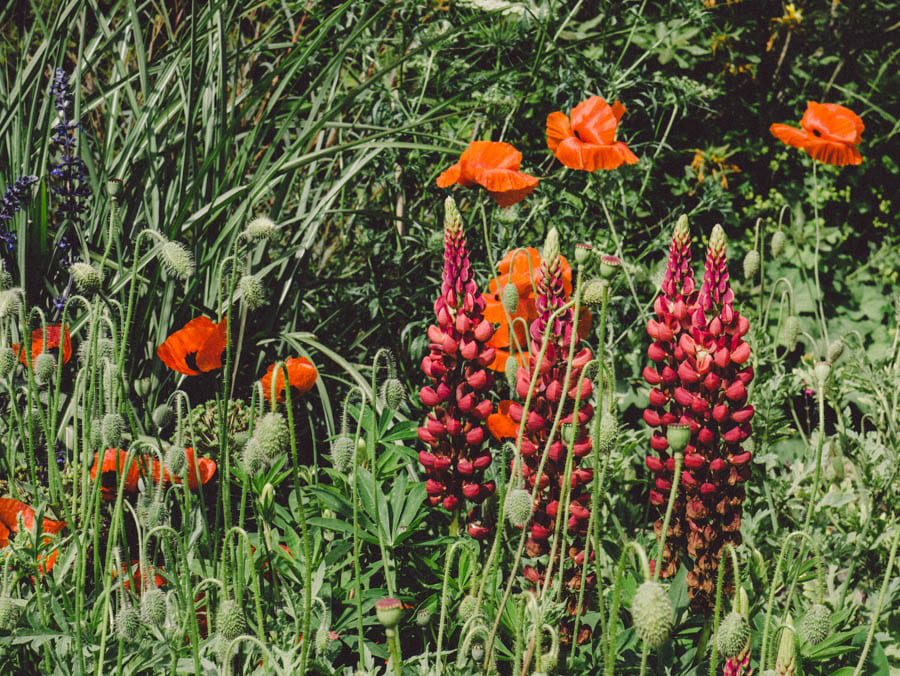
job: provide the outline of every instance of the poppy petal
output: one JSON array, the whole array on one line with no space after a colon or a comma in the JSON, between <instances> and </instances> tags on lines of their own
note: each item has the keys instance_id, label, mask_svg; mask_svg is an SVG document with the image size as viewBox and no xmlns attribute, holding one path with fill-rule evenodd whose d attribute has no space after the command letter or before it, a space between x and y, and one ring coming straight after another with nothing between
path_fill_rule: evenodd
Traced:
<instances>
[{"instance_id":1,"label":"poppy petal","mask_svg":"<svg viewBox=\"0 0 900 676\"><path fill-rule=\"evenodd\" d=\"M788 145L796 148L805 149L807 144L811 138L811 134L805 130L796 128L785 124L775 123L770 126L770 133L779 140Z\"/></svg>"},{"instance_id":2,"label":"poppy petal","mask_svg":"<svg viewBox=\"0 0 900 676\"><path fill-rule=\"evenodd\" d=\"M461 163L457 162L439 175L436 181L437 186L440 188L447 188L460 182L461 172Z\"/></svg>"},{"instance_id":3,"label":"poppy petal","mask_svg":"<svg viewBox=\"0 0 900 676\"><path fill-rule=\"evenodd\" d=\"M585 144L577 138L573 136L566 139L559 144L555 151L556 158L565 166L571 169L578 170L583 170L585 166L582 156L582 149Z\"/></svg>"},{"instance_id":4,"label":"poppy petal","mask_svg":"<svg viewBox=\"0 0 900 676\"><path fill-rule=\"evenodd\" d=\"M618 119L610 105L602 98L598 96L592 96L578 104L571 112L571 126L583 142L601 145L608 145L614 143L618 124Z\"/></svg>"},{"instance_id":5,"label":"poppy petal","mask_svg":"<svg viewBox=\"0 0 900 676\"><path fill-rule=\"evenodd\" d=\"M813 138L807 145L805 150L814 160L836 166L858 165L862 163L863 159L858 149L854 145Z\"/></svg>"},{"instance_id":6,"label":"poppy petal","mask_svg":"<svg viewBox=\"0 0 900 676\"><path fill-rule=\"evenodd\" d=\"M838 104L825 104L809 101L801 123L802 127L811 132L816 131L822 136L829 140L857 145L860 141L864 126L861 118L851 110Z\"/></svg>"},{"instance_id":7,"label":"poppy petal","mask_svg":"<svg viewBox=\"0 0 900 676\"><path fill-rule=\"evenodd\" d=\"M497 412L490 414L487 419L487 425L490 432L498 441L507 438L515 438L518 430L518 426L509 415L509 407L512 402L508 400L504 400L499 403Z\"/></svg>"},{"instance_id":8,"label":"poppy petal","mask_svg":"<svg viewBox=\"0 0 900 676\"><path fill-rule=\"evenodd\" d=\"M223 362L222 357L226 349L227 335L227 317L214 326L207 336L196 356L196 361L198 369L202 372L207 372L219 369L223 367Z\"/></svg>"},{"instance_id":9,"label":"poppy petal","mask_svg":"<svg viewBox=\"0 0 900 676\"><path fill-rule=\"evenodd\" d=\"M467 166L508 170L516 172L520 169L522 158L522 153L509 143L490 141L473 141L460 156L460 162L463 166L463 174L467 173ZM474 171L470 175L474 176Z\"/></svg>"},{"instance_id":10,"label":"poppy petal","mask_svg":"<svg viewBox=\"0 0 900 676\"><path fill-rule=\"evenodd\" d=\"M573 136L573 133L568 116L560 111L556 111L548 115L546 122L546 139L547 145L550 150L555 152L559 144L565 139Z\"/></svg>"}]
</instances>

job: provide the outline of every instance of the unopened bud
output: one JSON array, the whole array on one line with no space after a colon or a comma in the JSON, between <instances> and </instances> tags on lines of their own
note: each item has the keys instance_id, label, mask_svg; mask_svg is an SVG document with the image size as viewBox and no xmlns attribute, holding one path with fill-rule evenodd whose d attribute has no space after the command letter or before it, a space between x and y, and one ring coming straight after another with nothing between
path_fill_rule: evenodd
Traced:
<instances>
[{"instance_id":1,"label":"unopened bud","mask_svg":"<svg viewBox=\"0 0 900 676\"><path fill-rule=\"evenodd\" d=\"M244 237L250 241L273 240L277 238L279 229L277 225L268 217L262 216L254 219L248 224L244 232Z\"/></svg>"},{"instance_id":2,"label":"unopened bud","mask_svg":"<svg viewBox=\"0 0 900 676\"><path fill-rule=\"evenodd\" d=\"M510 388L514 390L516 386L516 382L519 366L517 358L512 355L508 357L504 367L504 373Z\"/></svg>"},{"instance_id":3,"label":"unopened bud","mask_svg":"<svg viewBox=\"0 0 900 676\"><path fill-rule=\"evenodd\" d=\"M507 516L510 524L517 528L522 528L527 524L531 517L533 509L533 504L530 493L526 490L521 488L517 488L510 491L506 499L506 506Z\"/></svg>"},{"instance_id":4,"label":"unopened bud","mask_svg":"<svg viewBox=\"0 0 900 676\"><path fill-rule=\"evenodd\" d=\"M458 612L461 623L465 623L479 612L479 606L477 598L470 594L463 598L460 604Z\"/></svg>"},{"instance_id":5,"label":"unopened bud","mask_svg":"<svg viewBox=\"0 0 900 676\"><path fill-rule=\"evenodd\" d=\"M618 423L614 414L610 411L604 411L600 419L597 431L595 442L599 451L605 453L610 451L616 439L618 432Z\"/></svg>"},{"instance_id":6,"label":"unopened bud","mask_svg":"<svg viewBox=\"0 0 900 676\"><path fill-rule=\"evenodd\" d=\"M503 307L509 315L515 315L519 302L519 295L517 287L511 282L504 285L501 295L502 303Z\"/></svg>"},{"instance_id":7,"label":"unopened bud","mask_svg":"<svg viewBox=\"0 0 900 676\"><path fill-rule=\"evenodd\" d=\"M831 371L831 365L827 362L818 362L815 367L815 373L817 384L820 389L824 389L828 381Z\"/></svg>"},{"instance_id":8,"label":"unopened bud","mask_svg":"<svg viewBox=\"0 0 900 676\"><path fill-rule=\"evenodd\" d=\"M638 588L633 598L631 610L635 631L639 638L646 643L649 648L654 649L662 645L668 638L674 625L674 610L668 594L662 584L649 580L642 583Z\"/></svg>"},{"instance_id":9,"label":"unopened bud","mask_svg":"<svg viewBox=\"0 0 900 676\"><path fill-rule=\"evenodd\" d=\"M21 289L13 288L0 291L0 319L11 318L18 314L21 304Z\"/></svg>"},{"instance_id":10,"label":"unopened bud","mask_svg":"<svg viewBox=\"0 0 900 676\"><path fill-rule=\"evenodd\" d=\"M779 641L776 660L776 671L785 674L794 674L795 660L796 645L794 633L794 627L789 613L784 620L784 624Z\"/></svg>"},{"instance_id":11,"label":"unopened bud","mask_svg":"<svg viewBox=\"0 0 900 676\"><path fill-rule=\"evenodd\" d=\"M783 253L786 242L786 234L781 230L777 230L771 238L770 247L773 258L778 258Z\"/></svg>"},{"instance_id":12,"label":"unopened bud","mask_svg":"<svg viewBox=\"0 0 900 676\"><path fill-rule=\"evenodd\" d=\"M734 658L745 649L750 638L750 628L748 622L739 612L731 611L722 621L716 636L717 645L720 653L726 658Z\"/></svg>"},{"instance_id":13,"label":"unopened bud","mask_svg":"<svg viewBox=\"0 0 900 676\"><path fill-rule=\"evenodd\" d=\"M800 623L798 628L801 639L814 646L823 642L831 634L831 627L830 620L831 614L827 607L821 604L813 604L807 611Z\"/></svg>"},{"instance_id":14,"label":"unopened bud","mask_svg":"<svg viewBox=\"0 0 900 676\"><path fill-rule=\"evenodd\" d=\"M547 235L544 245L541 259L549 265L553 264L558 259L560 252L559 234L555 227L551 227Z\"/></svg>"},{"instance_id":15,"label":"unopened bud","mask_svg":"<svg viewBox=\"0 0 900 676\"><path fill-rule=\"evenodd\" d=\"M238 283L238 288L241 294L241 298L249 310L255 310L261 307L265 304L266 298L265 290L262 283L258 277L252 274L242 275Z\"/></svg>"},{"instance_id":16,"label":"unopened bud","mask_svg":"<svg viewBox=\"0 0 900 676\"><path fill-rule=\"evenodd\" d=\"M162 429L166 427L171 423L173 416L172 408L167 404L161 404L154 409L151 415L152 421L157 428Z\"/></svg>"},{"instance_id":17,"label":"unopened bud","mask_svg":"<svg viewBox=\"0 0 900 676\"><path fill-rule=\"evenodd\" d=\"M75 262L70 266L69 271L73 281L78 291L86 296L91 296L99 290L102 283L102 274L99 270L88 263L82 262Z\"/></svg>"},{"instance_id":18,"label":"unopened bud","mask_svg":"<svg viewBox=\"0 0 900 676\"><path fill-rule=\"evenodd\" d=\"M47 352L42 352L34 359L34 373L36 381L41 385L45 385L51 382L55 375L57 367L56 357L52 354Z\"/></svg>"},{"instance_id":19,"label":"unopened bud","mask_svg":"<svg viewBox=\"0 0 900 676\"><path fill-rule=\"evenodd\" d=\"M16 366L16 356L14 351L8 347L0 347L0 379L4 379L8 377L13 373Z\"/></svg>"},{"instance_id":20,"label":"unopened bud","mask_svg":"<svg viewBox=\"0 0 900 676\"><path fill-rule=\"evenodd\" d=\"M756 249L752 249L744 256L743 265L744 278L748 280L752 280L758 272L760 267L760 255Z\"/></svg>"},{"instance_id":21,"label":"unopened bud","mask_svg":"<svg viewBox=\"0 0 900 676\"><path fill-rule=\"evenodd\" d=\"M108 448L118 448L120 445L125 425L123 417L117 413L109 413L103 416L101 424L101 433L102 443Z\"/></svg>"},{"instance_id":22,"label":"unopened bud","mask_svg":"<svg viewBox=\"0 0 900 676\"><path fill-rule=\"evenodd\" d=\"M392 411L397 411L406 399L406 391L401 381L395 377L389 377L384 382L382 390L383 399L387 408Z\"/></svg>"},{"instance_id":23,"label":"unopened bud","mask_svg":"<svg viewBox=\"0 0 900 676\"><path fill-rule=\"evenodd\" d=\"M840 339L836 339L829 344L826 357L829 363L833 364L842 356L844 349L844 342Z\"/></svg>"},{"instance_id":24,"label":"unopened bud","mask_svg":"<svg viewBox=\"0 0 900 676\"><path fill-rule=\"evenodd\" d=\"M800 327L799 319L793 315L789 315L784 321L782 333L782 344L791 352L796 346L797 340L799 335Z\"/></svg>"},{"instance_id":25,"label":"unopened bud","mask_svg":"<svg viewBox=\"0 0 900 676\"><path fill-rule=\"evenodd\" d=\"M161 260L164 267L171 276L184 282L193 275L195 267L194 259L191 253L183 244L173 241L168 241L161 247Z\"/></svg>"}]
</instances>

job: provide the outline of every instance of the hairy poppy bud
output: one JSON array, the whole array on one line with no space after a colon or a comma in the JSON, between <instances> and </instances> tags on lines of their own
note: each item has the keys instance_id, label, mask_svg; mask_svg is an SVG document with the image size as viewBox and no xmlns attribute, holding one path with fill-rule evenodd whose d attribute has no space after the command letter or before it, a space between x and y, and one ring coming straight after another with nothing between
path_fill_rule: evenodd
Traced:
<instances>
[{"instance_id":1,"label":"hairy poppy bud","mask_svg":"<svg viewBox=\"0 0 900 676\"><path fill-rule=\"evenodd\" d=\"M831 365L827 362L820 362L815 365L815 374L817 382L817 386L821 389L824 389L828 381L831 371Z\"/></svg>"},{"instance_id":2,"label":"hairy poppy bud","mask_svg":"<svg viewBox=\"0 0 900 676\"><path fill-rule=\"evenodd\" d=\"M676 423L668 426L666 434L666 438L669 445L674 452L681 452L686 448L690 441L690 425Z\"/></svg>"},{"instance_id":3,"label":"hairy poppy bud","mask_svg":"<svg viewBox=\"0 0 900 676\"><path fill-rule=\"evenodd\" d=\"M165 593L157 587L143 591L141 598L140 605L141 616L144 623L158 627L163 624L166 618L166 602Z\"/></svg>"},{"instance_id":4,"label":"hairy poppy bud","mask_svg":"<svg viewBox=\"0 0 900 676\"><path fill-rule=\"evenodd\" d=\"M56 358L53 354L46 352L42 352L34 359L34 372L35 378L38 384L45 385L52 381L55 375L57 366Z\"/></svg>"},{"instance_id":5,"label":"hairy poppy bud","mask_svg":"<svg viewBox=\"0 0 900 676\"><path fill-rule=\"evenodd\" d=\"M0 630L7 631L12 631L18 625L19 617L21 613L21 608L13 599L3 594L0 598Z\"/></svg>"},{"instance_id":6,"label":"hairy poppy bud","mask_svg":"<svg viewBox=\"0 0 900 676\"><path fill-rule=\"evenodd\" d=\"M600 275L605 279L610 280L616 276L621 266L622 262L618 257L610 255L601 255Z\"/></svg>"},{"instance_id":7,"label":"hairy poppy bud","mask_svg":"<svg viewBox=\"0 0 900 676\"><path fill-rule=\"evenodd\" d=\"M501 296L502 304L507 313L514 315L518 307L519 301L519 295L517 287L512 283L507 283L503 288Z\"/></svg>"},{"instance_id":8,"label":"hairy poppy bud","mask_svg":"<svg viewBox=\"0 0 900 676\"><path fill-rule=\"evenodd\" d=\"M262 514L270 514L274 504L275 498L275 490L273 485L269 482L267 482L260 493L258 501L260 510Z\"/></svg>"},{"instance_id":9,"label":"hairy poppy bud","mask_svg":"<svg viewBox=\"0 0 900 676\"><path fill-rule=\"evenodd\" d=\"M800 623L798 629L800 638L811 645L817 645L822 642L830 635L831 631L830 619L831 614L827 607L821 604L815 604L810 606Z\"/></svg>"},{"instance_id":10,"label":"hairy poppy bud","mask_svg":"<svg viewBox=\"0 0 900 676\"><path fill-rule=\"evenodd\" d=\"M141 617L139 611L131 605L124 605L115 616L115 627L117 636L122 639L128 641L136 640L141 627Z\"/></svg>"},{"instance_id":11,"label":"hairy poppy bud","mask_svg":"<svg viewBox=\"0 0 900 676\"><path fill-rule=\"evenodd\" d=\"M748 622L740 612L732 611L721 621L716 637L718 650L725 658L734 658L745 649L750 637L750 628Z\"/></svg>"},{"instance_id":12,"label":"hairy poppy bud","mask_svg":"<svg viewBox=\"0 0 900 676\"><path fill-rule=\"evenodd\" d=\"M470 655L473 661L477 663L481 662L484 656L484 643L476 642L472 644L470 651Z\"/></svg>"},{"instance_id":13,"label":"hairy poppy bud","mask_svg":"<svg viewBox=\"0 0 900 676\"><path fill-rule=\"evenodd\" d=\"M631 611L636 634L652 649L658 648L667 640L674 625L674 611L668 594L663 586L657 582L649 580L642 583L634 594Z\"/></svg>"},{"instance_id":14,"label":"hairy poppy bud","mask_svg":"<svg viewBox=\"0 0 900 676\"><path fill-rule=\"evenodd\" d=\"M266 300L266 294L262 283L257 276L250 274L246 274L241 277L238 283L238 288L241 294L243 301L249 310L255 310L263 306Z\"/></svg>"},{"instance_id":15,"label":"hairy poppy bud","mask_svg":"<svg viewBox=\"0 0 900 676\"><path fill-rule=\"evenodd\" d=\"M161 261L167 272L173 277L182 281L185 281L193 275L195 268L194 258L190 251L181 243L173 241L168 241L161 247Z\"/></svg>"},{"instance_id":16,"label":"hairy poppy bud","mask_svg":"<svg viewBox=\"0 0 900 676\"><path fill-rule=\"evenodd\" d=\"M253 434L267 458L272 459L285 452L290 444L291 434L283 415L276 412L269 412L257 421Z\"/></svg>"},{"instance_id":17,"label":"hairy poppy bud","mask_svg":"<svg viewBox=\"0 0 900 676\"><path fill-rule=\"evenodd\" d=\"M250 476L255 476L261 473L268 465L269 459L256 438L250 438L245 444L242 455L243 467L246 473Z\"/></svg>"},{"instance_id":18,"label":"hairy poppy bud","mask_svg":"<svg viewBox=\"0 0 900 676\"><path fill-rule=\"evenodd\" d=\"M782 345L789 350L793 350L796 345L800 330L800 324L799 319L795 316L791 315L785 318L782 330Z\"/></svg>"},{"instance_id":19,"label":"hairy poppy bud","mask_svg":"<svg viewBox=\"0 0 900 676\"><path fill-rule=\"evenodd\" d=\"M470 594L464 597L460 603L458 614L461 622L464 623L476 615L479 610L478 601L476 597Z\"/></svg>"},{"instance_id":20,"label":"hairy poppy bud","mask_svg":"<svg viewBox=\"0 0 900 676\"><path fill-rule=\"evenodd\" d=\"M234 600L228 599L221 602L216 619L216 629L220 635L230 641L244 633L246 627L246 623L241 606Z\"/></svg>"},{"instance_id":21,"label":"hairy poppy bud","mask_svg":"<svg viewBox=\"0 0 900 676\"><path fill-rule=\"evenodd\" d=\"M826 357L829 363L833 364L842 356L844 349L844 343L841 339L833 340L828 347Z\"/></svg>"},{"instance_id":22,"label":"hairy poppy bud","mask_svg":"<svg viewBox=\"0 0 900 676\"><path fill-rule=\"evenodd\" d=\"M6 290L12 288L13 283L13 279L11 274L4 268L0 264L0 291Z\"/></svg>"},{"instance_id":23,"label":"hairy poppy bud","mask_svg":"<svg viewBox=\"0 0 900 676\"><path fill-rule=\"evenodd\" d=\"M390 377L385 380L382 389L382 394L386 407L393 411L397 411L406 399L406 391L402 383L398 378Z\"/></svg>"},{"instance_id":24,"label":"hairy poppy bud","mask_svg":"<svg viewBox=\"0 0 900 676\"><path fill-rule=\"evenodd\" d=\"M585 304L589 306L597 307L602 305L603 299L608 287L608 282L604 279L591 279L584 284L582 294L582 298Z\"/></svg>"},{"instance_id":25,"label":"hairy poppy bud","mask_svg":"<svg viewBox=\"0 0 900 676\"><path fill-rule=\"evenodd\" d=\"M520 488L511 490L506 499L506 504L507 516L510 524L517 528L523 528L528 522L532 515L533 505L531 495L527 490Z\"/></svg>"},{"instance_id":26,"label":"hairy poppy bud","mask_svg":"<svg viewBox=\"0 0 900 676\"><path fill-rule=\"evenodd\" d=\"M331 458L333 466L336 470L342 473L348 472L352 467L354 463L357 445L353 438L345 434L341 434L333 441L331 449Z\"/></svg>"},{"instance_id":27,"label":"hairy poppy bud","mask_svg":"<svg viewBox=\"0 0 900 676\"><path fill-rule=\"evenodd\" d=\"M3 346L0 350L0 379L4 379L10 376L13 372L16 366L16 356L12 349Z\"/></svg>"},{"instance_id":28,"label":"hairy poppy bud","mask_svg":"<svg viewBox=\"0 0 900 676\"><path fill-rule=\"evenodd\" d=\"M90 443L93 448L99 448L102 444L102 427L100 419L93 419L91 423L90 438Z\"/></svg>"},{"instance_id":29,"label":"hairy poppy bud","mask_svg":"<svg viewBox=\"0 0 900 676\"><path fill-rule=\"evenodd\" d=\"M596 441L598 450L602 452L609 452L616 439L618 431L618 424L615 415L609 411L605 411L602 415L598 427Z\"/></svg>"},{"instance_id":30,"label":"hairy poppy bud","mask_svg":"<svg viewBox=\"0 0 900 676\"><path fill-rule=\"evenodd\" d=\"M326 653L331 643L331 638L330 631L327 625L323 624L319 626L316 632L314 642L316 654L320 656Z\"/></svg>"},{"instance_id":31,"label":"hairy poppy bud","mask_svg":"<svg viewBox=\"0 0 900 676\"><path fill-rule=\"evenodd\" d=\"M518 360L514 357L510 356L507 360L504 367L504 373L510 388L515 390L517 374L519 369Z\"/></svg>"},{"instance_id":32,"label":"hairy poppy bud","mask_svg":"<svg viewBox=\"0 0 900 676\"><path fill-rule=\"evenodd\" d=\"M403 605L400 600L393 598L382 598L375 602L376 615L380 623L387 629L394 629L401 621L403 614Z\"/></svg>"},{"instance_id":33,"label":"hairy poppy bud","mask_svg":"<svg viewBox=\"0 0 900 676\"><path fill-rule=\"evenodd\" d=\"M583 265L590 261L593 253L593 248L591 244L587 243L579 243L575 245L575 260L578 265Z\"/></svg>"},{"instance_id":34,"label":"hairy poppy bud","mask_svg":"<svg viewBox=\"0 0 900 676\"><path fill-rule=\"evenodd\" d=\"M172 422L173 416L172 408L167 404L161 404L152 411L151 417L154 424L157 428L162 429L168 426Z\"/></svg>"},{"instance_id":35,"label":"hairy poppy bud","mask_svg":"<svg viewBox=\"0 0 900 676\"><path fill-rule=\"evenodd\" d=\"M771 238L770 247L773 258L778 258L783 251L786 243L786 234L781 230L777 230Z\"/></svg>"},{"instance_id":36,"label":"hairy poppy bud","mask_svg":"<svg viewBox=\"0 0 900 676\"><path fill-rule=\"evenodd\" d=\"M793 674L795 669L796 663L795 657L796 647L793 624L790 614L785 617L784 626L779 641L776 660L776 671L782 674Z\"/></svg>"},{"instance_id":37,"label":"hairy poppy bud","mask_svg":"<svg viewBox=\"0 0 900 676\"><path fill-rule=\"evenodd\" d=\"M752 249L744 256L743 264L744 278L748 280L752 280L758 272L760 267L760 255L756 249Z\"/></svg>"},{"instance_id":38,"label":"hairy poppy bud","mask_svg":"<svg viewBox=\"0 0 900 676\"><path fill-rule=\"evenodd\" d=\"M0 319L14 317L19 311L21 304L21 289L9 289L0 292Z\"/></svg>"},{"instance_id":39,"label":"hairy poppy bud","mask_svg":"<svg viewBox=\"0 0 900 676\"><path fill-rule=\"evenodd\" d=\"M88 263L82 262L75 262L70 266L69 271L73 281L79 292L87 296L91 296L99 290L102 283L102 274L99 270Z\"/></svg>"},{"instance_id":40,"label":"hairy poppy bud","mask_svg":"<svg viewBox=\"0 0 900 676\"><path fill-rule=\"evenodd\" d=\"M246 227L244 233L244 237L250 241L273 240L277 238L278 234L278 226L268 217L263 216L253 219Z\"/></svg>"},{"instance_id":41,"label":"hairy poppy bud","mask_svg":"<svg viewBox=\"0 0 900 676\"><path fill-rule=\"evenodd\" d=\"M101 424L101 436L103 444L109 448L116 448L120 446L125 424L122 416L117 413L107 413L103 418Z\"/></svg>"}]
</instances>

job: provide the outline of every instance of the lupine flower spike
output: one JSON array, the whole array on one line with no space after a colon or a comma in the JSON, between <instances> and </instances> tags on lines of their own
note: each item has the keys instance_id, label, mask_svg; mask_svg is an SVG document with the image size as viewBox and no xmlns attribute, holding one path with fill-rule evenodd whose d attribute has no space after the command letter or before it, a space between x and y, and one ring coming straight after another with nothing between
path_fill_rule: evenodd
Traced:
<instances>
[{"instance_id":1,"label":"lupine flower spike","mask_svg":"<svg viewBox=\"0 0 900 676\"><path fill-rule=\"evenodd\" d=\"M429 351L422 361L422 370L433 382L420 390L421 402L431 410L417 435L427 448L419 452L419 459L428 477L426 487L429 503L455 513L470 503L477 506L495 492L495 482L483 482L484 472L491 462L490 451L484 447L487 417L492 411L489 395L494 376L487 366L495 359L495 349L487 345L494 332L493 325L483 317L485 302L474 281L460 215L452 198L446 199L444 265L441 292L434 305L437 323L428 329ZM479 539L487 536L491 530L482 522L477 507L469 512L468 533Z\"/></svg>"},{"instance_id":2,"label":"lupine flower spike","mask_svg":"<svg viewBox=\"0 0 900 676\"><path fill-rule=\"evenodd\" d=\"M551 551L550 541L559 508L568 450L568 435L558 434L552 444L542 473L538 476L540 462L561 397L566 399L561 418L561 429L571 429L574 435L572 472L568 514L562 516L569 535L569 548L559 565L567 568L565 585L568 613L574 615L576 610L584 552L584 540L590 515L590 492L587 488L593 477L592 469L580 466L581 459L590 454L592 446L588 429L594 411L588 402L592 392L592 382L581 374L592 357L591 349L581 346L572 307L553 320L552 315L566 303L557 233L554 228L548 236L543 255L542 270L536 297L537 318L531 325L531 352L528 365L518 370L515 393L523 402L527 396L535 368L540 372L527 417L524 437L521 446L521 472L527 489L531 492L536 484L540 486L526 544L526 554L534 560L523 569L524 577L534 585L543 584L544 564L539 560ZM563 391L570 345L573 340L575 345L568 391ZM520 403L512 402L509 407L509 415L516 424L521 422L524 411ZM549 342L542 361L538 364L546 328L552 320ZM571 642L571 621L560 628L560 641ZM590 631L583 627L578 638L580 644L589 638ZM581 402L576 421L574 414L574 400L580 395ZM593 578L586 581L591 587Z\"/></svg>"},{"instance_id":3,"label":"lupine flower spike","mask_svg":"<svg viewBox=\"0 0 900 676\"><path fill-rule=\"evenodd\" d=\"M651 503L663 508L668 499L674 460L669 455L665 432L671 424L689 425L691 440L684 450L684 471L681 477L682 493L676 500L668 536L664 576L672 575L677 567L677 550L683 545L692 563L687 582L694 611L708 612L712 606L721 551L725 544L739 545L741 509L745 493L742 484L749 477L751 453L742 446L749 437L753 407L747 404L747 386L753 377L749 345L742 339L749 329L749 322L734 309L734 297L728 279L725 232L717 225L711 235L703 283L696 297L692 294L687 228L678 224L663 289L656 303L657 319L648 323L648 332L654 341L647 353L656 366L644 370L645 379L653 386L644 419L655 430L650 445L657 454L647 457L647 465L656 477L650 493Z\"/></svg>"}]
</instances>

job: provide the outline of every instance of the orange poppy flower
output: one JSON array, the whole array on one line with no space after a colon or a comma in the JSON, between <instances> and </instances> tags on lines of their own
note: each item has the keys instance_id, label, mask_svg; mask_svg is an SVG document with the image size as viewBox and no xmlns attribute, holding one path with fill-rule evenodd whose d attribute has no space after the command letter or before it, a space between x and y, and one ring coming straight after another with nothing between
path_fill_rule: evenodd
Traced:
<instances>
[{"instance_id":1,"label":"orange poppy flower","mask_svg":"<svg viewBox=\"0 0 900 676\"><path fill-rule=\"evenodd\" d=\"M227 318L216 324L204 315L191 320L182 328L169 336L156 352L167 367L185 375L192 376L222 368L222 355L226 348L227 328Z\"/></svg>"},{"instance_id":2,"label":"orange poppy flower","mask_svg":"<svg viewBox=\"0 0 900 676\"><path fill-rule=\"evenodd\" d=\"M127 452L120 449L109 448L105 452L101 463L98 453L95 453L94 461L89 475L92 481L96 480L98 470L101 474L101 481L106 480L106 485L101 484L101 493L104 501L114 501L119 482L118 473L124 470L126 472L124 488L126 493L136 493L138 489L138 483L141 473L141 467L134 456L126 471L125 466ZM113 478L106 478L111 474Z\"/></svg>"},{"instance_id":3,"label":"orange poppy flower","mask_svg":"<svg viewBox=\"0 0 900 676\"><path fill-rule=\"evenodd\" d=\"M130 581L127 577L123 582L123 587L127 590L134 586L139 594L145 589L163 587L166 583L166 579L155 571L161 569L155 566L150 566L154 573L154 578L151 584L148 574L146 581L142 573L139 560L132 560L130 565L123 564L121 568L121 573L126 574L132 570L134 571ZM114 569L111 573L111 577L114 579L119 575Z\"/></svg>"},{"instance_id":4,"label":"orange poppy flower","mask_svg":"<svg viewBox=\"0 0 900 676\"><path fill-rule=\"evenodd\" d=\"M34 528L35 516L35 510L25 503L11 498L0 498L0 548L7 547L10 535L18 533L19 523L18 517L21 513L23 525L30 530ZM66 522L43 518L41 533L53 535L58 533L66 526ZM38 568L41 573L49 572L55 563L59 552L55 550L43 561L39 561ZM43 538L44 545L51 540L49 538Z\"/></svg>"},{"instance_id":5,"label":"orange poppy flower","mask_svg":"<svg viewBox=\"0 0 900 676\"><path fill-rule=\"evenodd\" d=\"M31 341L31 358L32 364L37 356L43 352L51 350L61 350L63 365L70 361L73 351L70 333L67 326L55 325L46 325L46 346L44 342L44 328L32 330ZM11 346L13 351L18 353L18 359L22 364L27 366L28 362L25 350L19 344L15 343Z\"/></svg>"},{"instance_id":6,"label":"orange poppy flower","mask_svg":"<svg viewBox=\"0 0 900 676\"><path fill-rule=\"evenodd\" d=\"M478 185L486 189L499 206L508 207L522 200L533 192L537 185L539 179L519 171L523 155L511 145L505 142L483 141L473 141L462 153L458 162L442 173L437 179L437 187L444 188L457 184L466 187Z\"/></svg>"},{"instance_id":7,"label":"orange poppy flower","mask_svg":"<svg viewBox=\"0 0 900 676\"><path fill-rule=\"evenodd\" d=\"M489 415L487 419L487 425L490 432L495 439L500 440L511 438L516 438L518 431L518 425L512 419L509 414L509 407L513 402L509 400L504 400L498 403L497 411Z\"/></svg>"},{"instance_id":8,"label":"orange poppy flower","mask_svg":"<svg viewBox=\"0 0 900 676\"><path fill-rule=\"evenodd\" d=\"M189 490L196 490L199 485L206 485L216 473L217 466L214 460L204 457L197 459L193 448L189 447L185 451L186 466L185 471L188 481ZM163 481L179 485L184 481L181 476L170 474L168 470L163 467ZM160 477L160 464L158 460L154 460L152 464L152 476L154 483L159 483Z\"/></svg>"},{"instance_id":9,"label":"orange poppy flower","mask_svg":"<svg viewBox=\"0 0 900 676\"><path fill-rule=\"evenodd\" d=\"M561 110L548 115L546 123L546 135L548 147L562 164L572 169L589 171L616 169L623 164L635 164L639 160L623 141L615 141L618 124L626 109L618 100L611 106L600 96L592 96L578 104L567 117Z\"/></svg>"},{"instance_id":10,"label":"orange poppy flower","mask_svg":"<svg viewBox=\"0 0 900 676\"><path fill-rule=\"evenodd\" d=\"M300 395L309 391L314 385L318 376L318 372L309 359L305 357L291 357L284 361L288 374L288 382ZM272 380L275 363L272 363L261 380L263 395L266 399L270 399L271 395ZM284 373L280 368L276 380L276 396L279 401L284 400Z\"/></svg>"},{"instance_id":11,"label":"orange poppy flower","mask_svg":"<svg viewBox=\"0 0 900 676\"><path fill-rule=\"evenodd\" d=\"M858 115L846 107L836 104L824 104L808 101L806 110L800 124L800 129L784 124L771 124L770 131L773 135L787 145L801 149L815 160L836 166L855 165L862 164L863 158L858 148L864 128L864 124Z\"/></svg>"}]
</instances>

